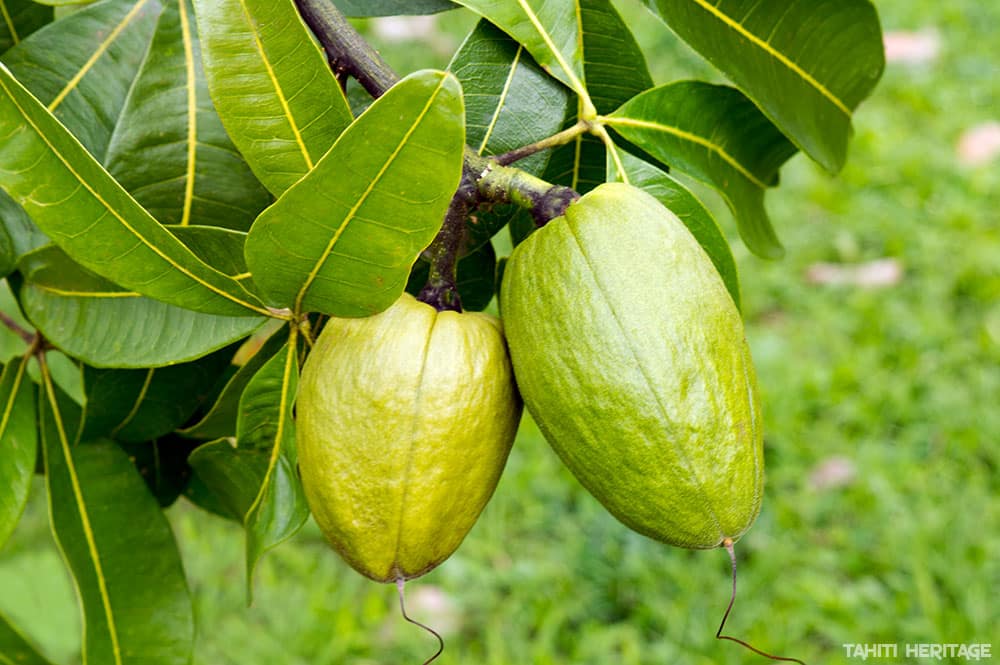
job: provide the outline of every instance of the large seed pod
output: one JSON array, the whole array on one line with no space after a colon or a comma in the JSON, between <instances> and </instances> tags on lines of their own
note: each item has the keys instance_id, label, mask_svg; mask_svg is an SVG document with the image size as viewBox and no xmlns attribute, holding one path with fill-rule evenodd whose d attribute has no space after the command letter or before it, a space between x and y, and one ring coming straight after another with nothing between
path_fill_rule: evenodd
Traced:
<instances>
[{"instance_id":1,"label":"large seed pod","mask_svg":"<svg viewBox=\"0 0 1000 665\"><path fill-rule=\"evenodd\" d=\"M329 320L304 365L297 403L297 443L303 486L314 517L333 548L356 570L379 582L413 578L431 570L454 552L475 522L496 487L515 435L521 411L500 321L491 315L475 313L440 312L405 293L391 308L373 317Z\"/></svg>"},{"instance_id":2,"label":"large seed pod","mask_svg":"<svg viewBox=\"0 0 1000 665\"><path fill-rule=\"evenodd\" d=\"M763 453L759 403L754 372L739 313L707 255L680 220L651 196L626 184L599 185L516 248L507 265L501 291L501 309L518 384L525 403L548 441L583 485L619 520L641 533L670 544L691 548L712 548L743 534L758 514L762 496Z\"/></svg>"}]
</instances>

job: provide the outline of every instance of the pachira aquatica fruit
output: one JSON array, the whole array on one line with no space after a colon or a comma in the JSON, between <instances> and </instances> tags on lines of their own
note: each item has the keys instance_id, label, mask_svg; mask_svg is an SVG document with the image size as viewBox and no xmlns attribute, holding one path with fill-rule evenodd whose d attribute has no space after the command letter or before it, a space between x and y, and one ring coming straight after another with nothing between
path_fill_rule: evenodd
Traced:
<instances>
[{"instance_id":1,"label":"pachira aquatica fruit","mask_svg":"<svg viewBox=\"0 0 1000 665\"><path fill-rule=\"evenodd\" d=\"M515 435L523 407L516 389L500 320L488 314L439 311L405 293L393 306L376 316L354 319L333 318L327 322L303 368L297 407L297 443L303 486L314 517L331 545L352 567L373 580L389 582L416 577L434 568L457 549L495 490Z\"/></svg>"},{"instance_id":2,"label":"pachira aquatica fruit","mask_svg":"<svg viewBox=\"0 0 1000 665\"><path fill-rule=\"evenodd\" d=\"M517 246L506 267L501 292L501 309L518 384L526 405L548 441L582 484L617 518L636 531L666 543L689 548L713 548L744 533L758 514L762 498L763 458L760 408L755 376L740 314L713 264L683 223L653 197L629 185L609 182L588 193Z\"/></svg>"}]
</instances>

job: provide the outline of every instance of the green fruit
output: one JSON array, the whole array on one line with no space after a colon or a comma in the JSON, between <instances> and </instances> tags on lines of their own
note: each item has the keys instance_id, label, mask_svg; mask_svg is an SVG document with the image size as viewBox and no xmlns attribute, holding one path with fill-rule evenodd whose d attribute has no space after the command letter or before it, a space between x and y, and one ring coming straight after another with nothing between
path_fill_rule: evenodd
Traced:
<instances>
[{"instance_id":1,"label":"green fruit","mask_svg":"<svg viewBox=\"0 0 1000 665\"><path fill-rule=\"evenodd\" d=\"M334 549L355 569L374 580L385 582L416 577L435 567L455 551L475 522L497 485L517 429L521 411L500 321L487 314L440 312L405 293L391 308L375 316L358 319L329 319L303 367L297 403L297 444L303 486L314 517Z\"/></svg>"},{"instance_id":2,"label":"green fruit","mask_svg":"<svg viewBox=\"0 0 1000 665\"><path fill-rule=\"evenodd\" d=\"M526 405L550 444L583 485L619 520L639 532L666 543L691 548L712 548L743 534L758 514L762 496L763 453L759 402L754 371L740 316L713 264L683 223L651 196L626 184L599 185L517 247L506 266L501 292L501 309L518 385Z\"/></svg>"}]
</instances>

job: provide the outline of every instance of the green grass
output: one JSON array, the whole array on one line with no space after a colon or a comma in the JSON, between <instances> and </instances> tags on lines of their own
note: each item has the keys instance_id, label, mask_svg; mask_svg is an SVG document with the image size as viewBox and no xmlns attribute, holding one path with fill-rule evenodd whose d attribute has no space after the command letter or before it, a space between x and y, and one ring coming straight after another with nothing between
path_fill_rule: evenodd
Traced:
<instances>
[{"instance_id":1,"label":"green grass","mask_svg":"<svg viewBox=\"0 0 1000 665\"><path fill-rule=\"evenodd\" d=\"M768 194L768 205L789 254L773 264L751 257L732 235L742 277L746 319L765 403L767 483L763 513L739 546L741 589L729 630L767 649L815 663L845 663L843 642L991 642L1000 623L1000 503L997 498L1000 376L1000 162L972 169L957 164L953 145L967 126L999 117L1000 63L992 30L1000 21L1000 5L976 0L942 3L919 0L878 1L886 29L938 28L945 48L936 63L916 67L890 65L876 93L859 111L848 167L832 179L799 155L783 171L783 186ZM728 598L728 563L722 551L692 553L663 546L628 531L604 512L561 467L534 427L525 423L495 497L459 552L440 568L408 586L413 614L446 630L448 647L439 663L514 664L764 663L733 644L712 638ZM267 557L259 569L254 607L244 608L241 534L236 526L181 503L169 510L183 552L198 614L197 665L418 663L433 651L433 640L399 619L393 588L364 581L326 548L314 524ZM47 533L43 488L39 483L20 531L0 554L0 610L10 615L60 663L74 663L80 634L75 599ZM898 286L870 290L809 284L804 273L816 261L855 262L885 257L901 260L906 274ZM708 72L664 30L627 4L659 82ZM857 475L847 486L820 490L810 479L815 467L835 455L852 461ZM383 48L400 70L412 69L426 47L406 43ZM442 18L452 47L470 21L456 13ZM728 232L734 226L716 197L705 195ZM420 61L440 67L448 60L444 48Z\"/></svg>"}]
</instances>

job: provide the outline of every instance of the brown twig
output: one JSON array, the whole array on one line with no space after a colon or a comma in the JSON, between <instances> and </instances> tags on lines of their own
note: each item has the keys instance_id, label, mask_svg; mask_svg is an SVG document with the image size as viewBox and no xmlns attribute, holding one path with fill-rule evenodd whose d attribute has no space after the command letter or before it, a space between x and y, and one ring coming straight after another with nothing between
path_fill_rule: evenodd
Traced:
<instances>
[{"instance_id":1,"label":"brown twig","mask_svg":"<svg viewBox=\"0 0 1000 665\"><path fill-rule=\"evenodd\" d=\"M4 312L0 312L0 323L19 336L26 344L31 345L35 342L36 335L21 326L11 317Z\"/></svg>"},{"instance_id":2,"label":"brown twig","mask_svg":"<svg viewBox=\"0 0 1000 665\"><path fill-rule=\"evenodd\" d=\"M398 76L335 6L327 0L295 0L299 13L322 45L332 70L339 80L343 81L345 74L355 78L373 98L381 96L399 80Z\"/></svg>"}]
</instances>

